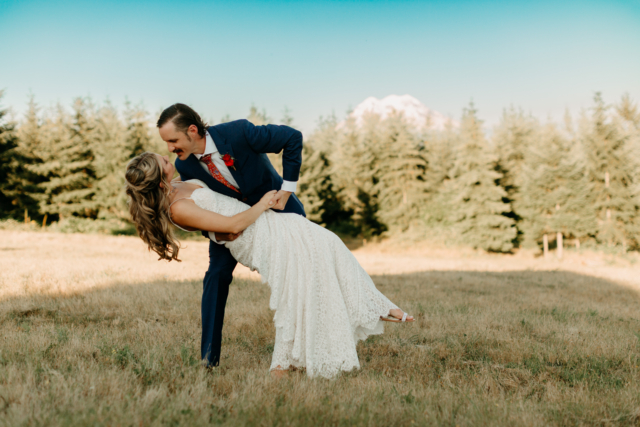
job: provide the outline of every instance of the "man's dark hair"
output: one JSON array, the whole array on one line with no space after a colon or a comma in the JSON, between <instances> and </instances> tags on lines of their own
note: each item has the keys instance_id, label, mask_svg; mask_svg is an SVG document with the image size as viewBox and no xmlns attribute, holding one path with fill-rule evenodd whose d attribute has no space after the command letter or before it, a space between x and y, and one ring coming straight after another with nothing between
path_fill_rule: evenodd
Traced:
<instances>
[{"instance_id":1,"label":"man's dark hair","mask_svg":"<svg viewBox=\"0 0 640 427\"><path fill-rule=\"evenodd\" d=\"M198 130L198 134L204 138L207 125L201 118L199 114L190 107L184 104L176 103L165 109L161 114L157 122L157 127L160 128L170 121L174 123L176 130L186 134L190 125L195 125Z\"/></svg>"}]
</instances>

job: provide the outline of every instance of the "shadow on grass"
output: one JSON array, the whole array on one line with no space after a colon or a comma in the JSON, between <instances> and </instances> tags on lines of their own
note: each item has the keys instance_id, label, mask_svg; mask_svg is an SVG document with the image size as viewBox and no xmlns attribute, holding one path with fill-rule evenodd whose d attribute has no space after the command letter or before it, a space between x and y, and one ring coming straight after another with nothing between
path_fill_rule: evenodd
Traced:
<instances>
[{"instance_id":1,"label":"shadow on grass","mask_svg":"<svg viewBox=\"0 0 640 427\"><path fill-rule=\"evenodd\" d=\"M634 290L609 280L563 271L472 272L466 271L429 271L417 273L371 277L380 291L417 319L413 324L385 325L385 333L357 344L362 369L342 375L337 381L308 380L302 371L281 383L274 383L267 375L274 338L272 313L268 308L269 288L257 282L237 280L232 284L225 321L221 367L205 372L199 365L200 311L201 281L121 284L69 295L18 297L0 302L0 322L5 332L5 344L0 355L0 375L11 371L36 378L32 385L49 391L47 383L57 377L47 372L61 372L79 388L88 387L87 372L120 380L123 392L136 402L145 402L152 390L162 390L162 397L155 409L129 407L108 393L101 395L123 415L110 420L117 424L129 419L136 410L161 423L207 424L197 416L208 422L273 424L288 423L387 425L390 412L397 424L475 425L480 424L606 424L610 419L619 424L636 424L640 392L640 295ZM85 405L96 408L96 420L107 416L89 397ZM0 385L0 395L9 400L12 394ZM25 413L33 409L26 403L19 406ZM203 381L202 391L193 387L197 381ZM189 412L174 402L189 404Z\"/></svg>"}]
</instances>

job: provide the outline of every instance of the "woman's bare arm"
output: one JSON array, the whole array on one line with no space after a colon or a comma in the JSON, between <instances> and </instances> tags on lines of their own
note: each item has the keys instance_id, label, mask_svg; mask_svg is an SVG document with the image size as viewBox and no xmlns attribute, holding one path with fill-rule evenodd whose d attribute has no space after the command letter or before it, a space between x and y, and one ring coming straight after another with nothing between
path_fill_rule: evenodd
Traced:
<instances>
[{"instance_id":1,"label":"woman's bare arm","mask_svg":"<svg viewBox=\"0 0 640 427\"><path fill-rule=\"evenodd\" d=\"M245 211L230 217L225 216L202 209L192 202L186 201L174 204L171 208L172 221L181 226L205 231L210 231L220 233L231 233L236 234L242 231L257 220L259 216L273 205L272 199L277 192L274 190L265 194L257 204Z\"/></svg>"}]
</instances>

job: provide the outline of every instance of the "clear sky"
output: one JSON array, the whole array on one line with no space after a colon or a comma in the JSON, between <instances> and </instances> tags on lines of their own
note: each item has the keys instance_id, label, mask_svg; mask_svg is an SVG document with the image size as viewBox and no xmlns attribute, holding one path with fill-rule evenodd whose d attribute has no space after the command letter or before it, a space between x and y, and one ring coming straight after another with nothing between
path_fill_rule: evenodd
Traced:
<instances>
[{"instance_id":1,"label":"clear sky","mask_svg":"<svg viewBox=\"0 0 640 427\"><path fill-rule=\"evenodd\" d=\"M153 114L174 102L186 102L208 119L218 120L227 113L233 118L245 118L252 103L278 120L287 105L297 126L307 133L315 127L318 117L335 112L339 117L369 96L412 95L431 108L456 118L472 98L488 126L495 125L505 107L516 105L538 117L560 119L567 107L574 113L590 106L594 91L601 91L607 102L615 102L626 92L640 102L640 0L564 1L246 1L64 1L0 0L0 89L6 89L2 104L20 114L25 110L29 92L34 94L38 103L45 107L60 102L68 106L75 96L91 96L97 103L109 99L120 107L126 98L135 103L141 102Z\"/></svg>"}]
</instances>

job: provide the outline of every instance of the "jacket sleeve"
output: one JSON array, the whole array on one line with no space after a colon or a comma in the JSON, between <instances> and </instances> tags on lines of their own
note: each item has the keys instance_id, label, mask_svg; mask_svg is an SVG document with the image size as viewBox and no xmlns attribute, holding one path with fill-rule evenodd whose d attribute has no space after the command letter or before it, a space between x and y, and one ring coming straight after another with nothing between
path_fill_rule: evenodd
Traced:
<instances>
[{"instance_id":1,"label":"jacket sleeve","mask_svg":"<svg viewBox=\"0 0 640 427\"><path fill-rule=\"evenodd\" d=\"M256 153L278 153L283 150L282 162L283 168L283 179L287 181L298 182L302 157L303 138L301 132L288 126L280 125L274 125L256 126L247 120L243 120L242 128L248 144Z\"/></svg>"}]
</instances>

